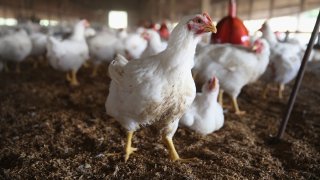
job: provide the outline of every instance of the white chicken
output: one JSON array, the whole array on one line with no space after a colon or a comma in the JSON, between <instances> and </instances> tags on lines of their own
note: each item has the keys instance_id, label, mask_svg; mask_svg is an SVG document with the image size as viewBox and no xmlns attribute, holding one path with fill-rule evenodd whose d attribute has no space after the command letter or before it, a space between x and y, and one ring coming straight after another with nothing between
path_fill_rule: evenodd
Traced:
<instances>
[{"instance_id":1,"label":"white chicken","mask_svg":"<svg viewBox=\"0 0 320 180\"><path fill-rule=\"evenodd\" d=\"M278 94L279 98L283 98L283 91L285 87L285 84L289 83L293 79L295 78L299 70L304 50L302 46L298 43L288 42L289 43L282 42L278 42L275 35L269 26L268 22L265 22L260 30L262 31L263 35L262 37L266 39L270 45L271 54L270 55L270 62L266 71L261 79L267 83L279 83L279 89ZM270 86L267 85L262 96L266 97Z\"/></svg>"},{"instance_id":2,"label":"white chicken","mask_svg":"<svg viewBox=\"0 0 320 180\"><path fill-rule=\"evenodd\" d=\"M127 38L125 39L124 43L124 47L126 55L126 56L129 60L133 59L137 59L140 58L143 52L146 48L147 46L147 42L140 34L136 33L131 33L133 34L129 34Z\"/></svg>"},{"instance_id":3,"label":"white chicken","mask_svg":"<svg viewBox=\"0 0 320 180\"><path fill-rule=\"evenodd\" d=\"M84 34L85 28L89 26L88 22L86 20L82 20L74 26L74 30L73 34L70 39L68 39L61 41L58 40L53 37L48 37L47 50L47 56L49 60L51 66L56 69L64 71L67 71L67 79L71 85L79 85L76 75L77 72L82 65L89 57L88 46L87 46Z\"/></svg>"},{"instance_id":4,"label":"white chicken","mask_svg":"<svg viewBox=\"0 0 320 180\"><path fill-rule=\"evenodd\" d=\"M224 123L224 117L223 110L221 106L217 101L219 90L219 82L217 78L214 77L210 79L202 87L202 93L197 93L194 101L190 107L182 117L179 123L183 126L185 126L203 135L206 135L221 128Z\"/></svg>"},{"instance_id":5,"label":"white chicken","mask_svg":"<svg viewBox=\"0 0 320 180\"><path fill-rule=\"evenodd\" d=\"M129 157L136 149L131 146L131 140L134 132L142 126L153 124L158 127L168 147L171 159L175 161L180 159L178 154L175 149L172 138L178 126L179 120L185 111L192 103L195 97L196 91L194 82L191 73L191 69L194 64L194 56L196 46L200 39L201 35L207 32L216 32L216 29L207 13L185 17L180 22L173 31L168 43L168 47L162 52L156 55L129 62L123 56L118 56L109 66L109 73L112 80L110 85L109 92L105 105L107 114L115 118L128 132L125 150L125 160L127 161Z\"/></svg>"},{"instance_id":6,"label":"white chicken","mask_svg":"<svg viewBox=\"0 0 320 180\"><path fill-rule=\"evenodd\" d=\"M30 57L31 56L35 58L41 58L45 55L46 51L47 37L47 35L39 32L34 32L30 34L30 38L32 43L32 49L30 53ZM37 65L38 64L34 64L35 68ZM37 61L34 62L37 63Z\"/></svg>"},{"instance_id":7,"label":"white chicken","mask_svg":"<svg viewBox=\"0 0 320 180\"><path fill-rule=\"evenodd\" d=\"M20 62L21 62L26 59L26 57L30 54L32 46L31 40L25 30L21 29L16 32L12 33L11 33L7 35L0 38L0 57L4 64L5 69L8 70L7 65L7 61L12 61L16 63L16 72L20 73Z\"/></svg>"},{"instance_id":8,"label":"white chicken","mask_svg":"<svg viewBox=\"0 0 320 180\"><path fill-rule=\"evenodd\" d=\"M242 87L257 80L265 71L269 62L269 58L270 52L268 43L263 39L259 39L254 42L254 45L252 49L237 45L226 44L214 45L210 45L202 48L206 49L201 49L200 53L196 58L195 62L196 64L193 70L195 80L197 84L204 84L206 80L210 78L215 75L220 81L221 88L220 93L219 101L222 106L222 96L224 91L231 96L235 111L236 115L242 115L246 112L240 110L238 105L237 98L241 91Z\"/></svg>"},{"instance_id":9,"label":"white chicken","mask_svg":"<svg viewBox=\"0 0 320 180\"><path fill-rule=\"evenodd\" d=\"M160 36L158 32L152 29L149 29L142 33L142 37L143 35L144 39L146 39L148 43L146 48L142 54L141 57L146 57L151 56L157 54L161 52L167 47L167 43L166 42L162 42Z\"/></svg>"},{"instance_id":10,"label":"white chicken","mask_svg":"<svg viewBox=\"0 0 320 180\"><path fill-rule=\"evenodd\" d=\"M117 53L119 53L123 54L122 52L124 51L123 42L126 37L126 36L122 35L123 33L122 31L117 34L110 32L106 31L102 31L88 41L89 51L91 59L94 65L94 70L93 68L92 76L96 76L97 74L98 68L100 64L104 62L109 64L113 59Z\"/></svg>"}]
</instances>

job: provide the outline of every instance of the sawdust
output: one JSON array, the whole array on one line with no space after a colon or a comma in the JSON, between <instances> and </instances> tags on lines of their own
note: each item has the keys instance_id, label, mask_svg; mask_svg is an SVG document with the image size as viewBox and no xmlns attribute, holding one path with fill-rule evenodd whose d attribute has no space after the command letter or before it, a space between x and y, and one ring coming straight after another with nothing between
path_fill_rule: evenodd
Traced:
<instances>
[{"instance_id":1,"label":"sawdust","mask_svg":"<svg viewBox=\"0 0 320 180\"><path fill-rule=\"evenodd\" d=\"M239 97L240 107L248 113L241 117L232 114L233 110L227 110L224 127L220 130L207 136L202 136L184 128L179 128L174 137L174 142L178 152L182 158L196 157L198 159L188 163L171 162L168 158L168 153L158 136L154 136L154 128L145 128L134 134L133 145L139 149L125 164L123 155L109 155L108 153L123 152L126 133L116 121L106 115L104 104L107 96L109 79L101 72L97 78L88 77L92 69L80 69L79 74L80 87L69 87L64 78L64 73L60 73L42 65L37 69L33 69L31 63L27 62L22 64L21 74L0 72L0 179L55 179L59 178L68 179L134 179L320 179L320 172L320 125L320 90L319 77L307 72L283 142L277 143L272 142L270 136L276 133L279 122L283 114L289 93L289 87L285 91L285 100L278 100L276 91L270 94L268 99L264 100L260 95L263 88L262 84L256 83L243 89Z\"/></svg>"}]
</instances>

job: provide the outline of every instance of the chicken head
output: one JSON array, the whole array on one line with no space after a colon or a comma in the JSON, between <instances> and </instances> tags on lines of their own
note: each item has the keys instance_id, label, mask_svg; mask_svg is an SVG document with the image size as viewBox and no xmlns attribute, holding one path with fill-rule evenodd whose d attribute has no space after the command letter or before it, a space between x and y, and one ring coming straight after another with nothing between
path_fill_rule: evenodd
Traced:
<instances>
[{"instance_id":1,"label":"chicken head","mask_svg":"<svg viewBox=\"0 0 320 180\"><path fill-rule=\"evenodd\" d=\"M217 31L217 30L210 17L207 13L203 13L202 15L198 15L188 22L187 25L189 30L194 32L197 36L198 35L208 32L211 32L216 33Z\"/></svg>"}]
</instances>

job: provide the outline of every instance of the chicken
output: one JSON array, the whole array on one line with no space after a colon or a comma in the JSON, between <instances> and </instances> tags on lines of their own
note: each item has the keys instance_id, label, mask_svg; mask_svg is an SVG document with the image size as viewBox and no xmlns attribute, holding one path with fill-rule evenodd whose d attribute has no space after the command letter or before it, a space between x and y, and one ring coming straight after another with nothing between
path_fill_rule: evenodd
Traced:
<instances>
[{"instance_id":1,"label":"chicken","mask_svg":"<svg viewBox=\"0 0 320 180\"><path fill-rule=\"evenodd\" d=\"M126 55L126 56L129 60L133 59L137 59L140 58L144 50L145 50L147 46L147 42L144 38L143 39L139 33L131 33L133 34L129 34L127 38L125 39L124 43L124 47Z\"/></svg>"},{"instance_id":2,"label":"chicken","mask_svg":"<svg viewBox=\"0 0 320 180\"><path fill-rule=\"evenodd\" d=\"M254 42L254 45L252 49L248 48L238 45L224 44L218 45L211 45L204 47L201 50L195 60L196 64L193 70L195 80L197 84L204 84L205 81L215 75L220 81L221 88L220 93L219 101L222 106L222 96L224 92L231 96L235 111L236 115L242 115L246 113L240 110L237 102L237 98L243 86L256 81L265 71L269 62L269 58L270 52L268 43L263 39L259 39Z\"/></svg>"},{"instance_id":3,"label":"chicken","mask_svg":"<svg viewBox=\"0 0 320 180\"><path fill-rule=\"evenodd\" d=\"M157 31L150 29L142 33L142 37L143 35L144 39L146 39L148 43L146 48L142 54L141 57L146 57L151 56L157 54L161 52L167 47L167 43L163 42L161 42L161 39L159 34Z\"/></svg>"},{"instance_id":4,"label":"chicken","mask_svg":"<svg viewBox=\"0 0 320 180\"><path fill-rule=\"evenodd\" d=\"M319 44L318 44L314 46L311 52L309 60L307 66L307 70L313 72L319 72L320 68L320 48Z\"/></svg>"},{"instance_id":5,"label":"chicken","mask_svg":"<svg viewBox=\"0 0 320 180\"><path fill-rule=\"evenodd\" d=\"M130 146L133 132L144 126L153 124L158 127L169 149L170 157L173 161L181 160L173 144L172 138L178 126L179 119L181 118L185 111L192 103L195 97L196 91L194 82L191 73L191 69L194 64L194 55L196 46L202 34L208 32L216 32L216 29L212 22L211 18L205 13L204 14L191 16L183 18L173 31L168 43L168 47L162 52L156 55L129 62L123 57L118 55L116 59L109 65L109 73L112 80L110 85L109 92L105 105L107 114L115 118L128 132L125 150L125 160L126 162L131 154L137 149Z\"/></svg>"},{"instance_id":6,"label":"chicken","mask_svg":"<svg viewBox=\"0 0 320 180\"><path fill-rule=\"evenodd\" d=\"M71 85L79 85L76 75L77 72L84 62L89 58L88 51L88 47L84 36L84 32L85 28L89 26L88 22L86 20L82 20L74 26L74 30L73 34L70 39L68 39L61 41L58 40L53 37L48 37L47 50L47 56L49 60L51 66L56 69L64 71L67 71L67 79Z\"/></svg>"},{"instance_id":7,"label":"chicken","mask_svg":"<svg viewBox=\"0 0 320 180\"><path fill-rule=\"evenodd\" d=\"M272 31L268 23L269 22L265 22L260 30L262 31L263 35L262 37L266 39L270 45L270 52L271 50L270 58L270 62L267 69L265 73L261 79L267 83L267 85L264 91L263 95L265 98L268 92L269 88L268 83L275 83L279 84L279 89L278 94L279 98L283 98L283 92L285 85L295 78L299 70L304 50L300 44L292 42L285 43L283 42L278 42L275 35Z\"/></svg>"},{"instance_id":8,"label":"chicken","mask_svg":"<svg viewBox=\"0 0 320 180\"><path fill-rule=\"evenodd\" d=\"M113 59L117 53L121 53L124 51L123 42L126 37L123 33L122 31L117 34L110 32L106 31L102 31L94 37L89 40L88 43L90 55L92 61L94 65L94 70L93 68L92 76L96 76L97 74L98 68L100 64L104 62L109 64Z\"/></svg>"},{"instance_id":9,"label":"chicken","mask_svg":"<svg viewBox=\"0 0 320 180\"><path fill-rule=\"evenodd\" d=\"M16 32L12 33L11 33L7 35L0 38L0 59L3 61L5 70L8 70L7 65L7 61L12 61L16 63L16 72L20 73L20 62L21 62L26 59L26 57L30 54L32 46L31 40L25 30L21 29Z\"/></svg>"},{"instance_id":10,"label":"chicken","mask_svg":"<svg viewBox=\"0 0 320 180\"><path fill-rule=\"evenodd\" d=\"M34 32L30 34L30 38L32 43L32 49L30 55L31 56L35 58L40 58L44 56L46 52L47 36L45 34L38 32ZM37 61L35 61L34 67L38 66L37 65Z\"/></svg>"},{"instance_id":11,"label":"chicken","mask_svg":"<svg viewBox=\"0 0 320 180\"><path fill-rule=\"evenodd\" d=\"M194 101L191 106L182 117L179 123L183 126L185 126L203 135L206 135L221 128L224 123L224 119L223 110L221 106L217 101L219 90L219 82L217 78L213 77L206 83L202 87L202 93L197 93Z\"/></svg>"}]
</instances>

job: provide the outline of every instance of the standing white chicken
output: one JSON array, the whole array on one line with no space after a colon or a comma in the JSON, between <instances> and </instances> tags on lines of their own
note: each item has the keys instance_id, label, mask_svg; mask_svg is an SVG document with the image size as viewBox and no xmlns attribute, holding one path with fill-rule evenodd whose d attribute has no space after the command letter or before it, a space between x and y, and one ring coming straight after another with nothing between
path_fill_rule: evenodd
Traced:
<instances>
[{"instance_id":1,"label":"standing white chicken","mask_svg":"<svg viewBox=\"0 0 320 180\"><path fill-rule=\"evenodd\" d=\"M47 56L52 67L59 70L67 71L67 79L71 85L79 85L76 75L77 72L84 62L89 58L88 51L88 46L87 46L84 34L85 28L89 26L89 24L86 20L82 20L74 26L74 30L73 34L70 39L68 39L61 41L58 40L53 37L48 37L47 50Z\"/></svg>"},{"instance_id":2,"label":"standing white chicken","mask_svg":"<svg viewBox=\"0 0 320 180\"><path fill-rule=\"evenodd\" d=\"M33 32L30 34L30 38L32 43L32 49L30 55L31 56L35 58L41 58L45 55L46 51L47 37L45 34L38 32ZM36 60L34 65L35 67L37 66L37 62Z\"/></svg>"},{"instance_id":3,"label":"standing white chicken","mask_svg":"<svg viewBox=\"0 0 320 180\"><path fill-rule=\"evenodd\" d=\"M196 64L193 70L195 80L197 84L204 84L206 80L210 78L215 75L220 81L221 88L219 100L222 105L222 96L224 91L230 95L235 109L235 114L241 115L245 113L244 111L240 111L237 101L237 97L241 91L242 87L257 80L265 71L269 62L269 58L270 52L268 43L263 39L259 39L254 42L253 48L251 49L241 46L228 44L214 45L205 46L199 53L195 61Z\"/></svg>"},{"instance_id":4,"label":"standing white chicken","mask_svg":"<svg viewBox=\"0 0 320 180\"><path fill-rule=\"evenodd\" d=\"M260 30L262 31L263 35L262 37L266 39L270 45L271 54L270 55L270 62L266 71L261 79L267 83L271 83L274 82L279 84L279 89L278 94L279 98L283 98L283 91L285 87L285 84L289 83L293 79L295 78L298 72L300 67L304 49L299 43L290 42L284 43L286 42L278 42L275 35L269 26L268 22L265 22ZM270 87L267 85L262 96L266 97L267 93Z\"/></svg>"},{"instance_id":5,"label":"standing white chicken","mask_svg":"<svg viewBox=\"0 0 320 180\"><path fill-rule=\"evenodd\" d=\"M160 36L158 32L152 29L149 29L142 33L142 37L143 35L144 39L146 39L148 43L146 48L142 54L141 57L146 57L151 56L157 54L161 52L167 47L167 43L165 42L161 42L161 40Z\"/></svg>"},{"instance_id":6,"label":"standing white chicken","mask_svg":"<svg viewBox=\"0 0 320 180\"><path fill-rule=\"evenodd\" d=\"M197 93L194 101L190 107L182 117L180 120L180 124L189 128L203 135L206 135L221 128L224 123L224 119L223 110L221 106L217 101L219 90L219 82L217 78L213 77L206 83L202 87L202 93Z\"/></svg>"},{"instance_id":7,"label":"standing white chicken","mask_svg":"<svg viewBox=\"0 0 320 180\"><path fill-rule=\"evenodd\" d=\"M26 57L30 54L32 46L31 40L25 30L21 29L16 32L12 33L0 38L0 57L4 64L5 69L8 70L7 65L7 61L12 61L16 63L16 72L20 73L20 62L21 62L26 59Z\"/></svg>"},{"instance_id":8,"label":"standing white chicken","mask_svg":"<svg viewBox=\"0 0 320 180\"><path fill-rule=\"evenodd\" d=\"M108 114L116 119L128 132L127 140L125 150L126 153L125 158L126 162L129 157L136 149L130 146L133 132L137 130L142 126L153 124L159 127L161 133L168 146L170 157L173 161L181 159L175 149L172 138L178 126L179 120L185 111L193 102L196 92L195 85L191 73L191 69L194 64L194 56L196 46L202 34L206 32L216 32L216 29L207 13L204 14L191 16L183 18L173 31L168 43L168 47L162 52L156 55L129 62L122 56L118 56L109 66L109 73L112 80L110 85L109 94L106 101L106 110Z\"/></svg>"},{"instance_id":9,"label":"standing white chicken","mask_svg":"<svg viewBox=\"0 0 320 180\"><path fill-rule=\"evenodd\" d=\"M146 48L147 46L147 41L143 38L142 38L140 34L136 33L131 33L133 34L129 34L127 38L125 39L124 43L124 47L127 59L128 57L130 61L132 59L137 59L141 57L141 55Z\"/></svg>"},{"instance_id":10,"label":"standing white chicken","mask_svg":"<svg viewBox=\"0 0 320 180\"><path fill-rule=\"evenodd\" d=\"M92 76L96 76L97 74L98 68L100 64L104 62L109 64L113 59L117 53L121 53L123 54L124 49L123 45L125 37L126 39L125 30L121 31L116 34L112 32L107 31L103 31L99 33L88 41L89 50L91 59L94 65L94 70L93 68Z\"/></svg>"}]
</instances>

